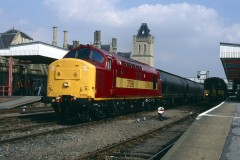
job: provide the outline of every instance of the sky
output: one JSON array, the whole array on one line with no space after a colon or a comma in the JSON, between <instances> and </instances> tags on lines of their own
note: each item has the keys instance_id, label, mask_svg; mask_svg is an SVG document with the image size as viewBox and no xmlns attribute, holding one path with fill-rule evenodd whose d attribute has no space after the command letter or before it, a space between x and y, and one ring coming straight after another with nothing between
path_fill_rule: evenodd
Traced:
<instances>
[{"instance_id":1,"label":"sky","mask_svg":"<svg viewBox=\"0 0 240 160\"><path fill-rule=\"evenodd\" d=\"M220 58L220 42L235 43L240 44L240 16L239 11L240 5L239 0L147 0L20 0L2 0L0 4L0 32L4 32L10 29L14 28L27 34L36 41L41 41L47 43L52 44L53 35L53 26L58 27L58 46L63 47L63 31L68 31L68 43L72 45L72 41L78 40L82 44L89 44L93 43L94 35L94 31L101 30L101 40L102 44L110 44L113 37L117 39L117 48L119 52L131 52L133 47L132 43L133 35L136 35L142 23L147 23L150 30L150 34L154 37L154 65L155 67L183 77L197 77L197 71L209 71L209 77L215 76L225 78L224 70Z\"/></svg>"}]
</instances>

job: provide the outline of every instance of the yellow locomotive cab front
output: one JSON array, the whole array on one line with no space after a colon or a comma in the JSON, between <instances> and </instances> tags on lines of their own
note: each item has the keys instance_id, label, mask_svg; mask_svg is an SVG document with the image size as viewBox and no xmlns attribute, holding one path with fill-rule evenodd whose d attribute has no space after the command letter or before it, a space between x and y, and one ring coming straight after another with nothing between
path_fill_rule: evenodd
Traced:
<instances>
[{"instance_id":1,"label":"yellow locomotive cab front","mask_svg":"<svg viewBox=\"0 0 240 160\"><path fill-rule=\"evenodd\" d=\"M96 67L93 65L85 61L79 59L69 58L63 58L65 59L61 59L54 62L49 65L47 93L48 97L55 98L65 96L69 96L73 97L77 99L86 98L90 99L95 97L95 89L96 71Z\"/></svg>"}]
</instances>

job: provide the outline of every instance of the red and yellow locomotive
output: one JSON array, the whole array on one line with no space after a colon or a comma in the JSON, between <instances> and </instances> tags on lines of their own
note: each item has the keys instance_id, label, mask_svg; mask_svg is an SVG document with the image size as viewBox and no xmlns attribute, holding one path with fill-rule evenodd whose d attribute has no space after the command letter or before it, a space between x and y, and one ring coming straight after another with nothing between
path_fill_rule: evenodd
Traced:
<instances>
[{"instance_id":1,"label":"red and yellow locomotive","mask_svg":"<svg viewBox=\"0 0 240 160\"><path fill-rule=\"evenodd\" d=\"M67 119L70 117L79 117L82 121L86 121L92 118L96 118L103 113L107 113L111 114L116 113L120 113L137 108L138 109L144 108L150 106L159 101L160 97L162 96L161 89L160 73L154 68L148 65L126 58L120 56L116 54L112 53L96 48L91 45L80 45L80 46L72 50L63 57L63 59L58 60L49 65L48 78L47 94L52 100L52 105L55 110L62 118Z\"/></svg>"}]
</instances>

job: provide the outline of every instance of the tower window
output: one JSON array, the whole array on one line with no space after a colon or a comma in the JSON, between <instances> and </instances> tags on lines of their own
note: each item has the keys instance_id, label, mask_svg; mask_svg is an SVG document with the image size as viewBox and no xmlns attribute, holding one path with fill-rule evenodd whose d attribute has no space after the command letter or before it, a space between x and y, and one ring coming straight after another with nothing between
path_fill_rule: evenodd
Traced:
<instances>
[{"instance_id":1,"label":"tower window","mask_svg":"<svg viewBox=\"0 0 240 160\"><path fill-rule=\"evenodd\" d=\"M146 44L144 44L144 53L146 53Z\"/></svg>"},{"instance_id":2,"label":"tower window","mask_svg":"<svg viewBox=\"0 0 240 160\"><path fill-rule=\"evenodd\" d=\"M138 49L138 53L140 53L141 47L139 44Z\"/></svg>"}]
</instances>

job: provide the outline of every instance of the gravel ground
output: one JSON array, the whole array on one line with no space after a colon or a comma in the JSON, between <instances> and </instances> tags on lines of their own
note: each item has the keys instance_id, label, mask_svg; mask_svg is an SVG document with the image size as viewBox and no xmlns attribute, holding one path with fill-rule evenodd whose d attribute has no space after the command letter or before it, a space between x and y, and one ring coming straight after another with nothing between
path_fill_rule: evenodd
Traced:
<instances>
[{"instance_id":1,"label":"gravel ground","mask_svg":"<svg viewBox=\"0 0 240 160\"><path fill-rule=\"evenodd\" d=\"M165 120L160 122L157 118L157 112L140 113L132 115L127 117L125 116L119 117L113 121L107 121L100 125L99 124L87 126L66 132L57 134L38 137L32 140L28 140L23 142L18 142L10 144L6 144L0 145L0 160L13 160L17 159L19 160L23 160L48 159L52 160L65 159L73 159L82 154L96 150L108 145L131 138L132 136L141 134L150 130L174 121L192 113L193 109L186 106L168 110L164 114Z\"/></svg>"}]
</instances>

